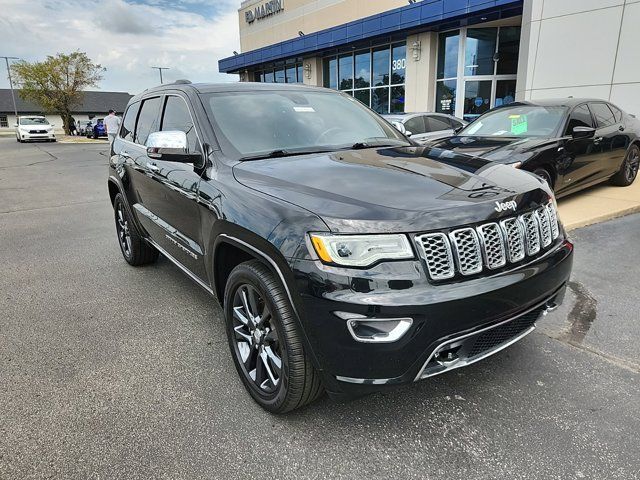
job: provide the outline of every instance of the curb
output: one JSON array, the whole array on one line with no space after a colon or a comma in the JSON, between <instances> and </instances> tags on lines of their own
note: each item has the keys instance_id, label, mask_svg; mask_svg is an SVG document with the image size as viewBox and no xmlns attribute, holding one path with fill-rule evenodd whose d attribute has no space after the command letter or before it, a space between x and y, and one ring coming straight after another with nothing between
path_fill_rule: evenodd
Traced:
<instances>
[{"instance_id":1,"label":"curb","mask_svg":"<svg viewBox=\"0 0 640 480\"><path fill-rule=\"evenodd\" d=\"M601 215L585 220L583 220L569 224L564 224L565 230L568 232L591 225L618 218L640 212L640 205L636 205L627 208L611 212Z\"/></svg>"}]
</instances>

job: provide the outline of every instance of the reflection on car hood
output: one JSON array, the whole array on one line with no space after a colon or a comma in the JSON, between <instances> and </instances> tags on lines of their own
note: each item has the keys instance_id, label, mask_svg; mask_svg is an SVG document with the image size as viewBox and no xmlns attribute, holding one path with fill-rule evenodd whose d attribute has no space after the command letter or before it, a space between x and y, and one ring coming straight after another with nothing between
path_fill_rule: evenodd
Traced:
<instances>
[{"instance_id":1,"label":"reflection on car hood","mask_svg":"<svg viewBox=\"0 0 640 480\"><path fill-rule=\"evenodd\" d=\"M548 200L549 195L537 178L528 173L481 159L439 149L419 147L402 147L359 150L242 162L234 166L234 174L239 182L249 187L305 208L321 217L332 231L357 232L422 231L475 222L506 215L496 213L496 202L515 200L520 208L530 208Z\"/></svg>"},{"instance_id":2,"label":"reflection on car hood","mask_svg":"<svg viewBox=\"0 0 640 480\"><path fill-rule=\"evenodd\" d=\"M519 161L524 161L536 154L539 149L546 146L551 143L557 143L555 139L532 137L526 138L504 137L495 136L491 137L473 136L453 136L448 138L431 142L430 146L481 157L493 161L504 163L511 163Z\"/></svg>"}]
</instances>

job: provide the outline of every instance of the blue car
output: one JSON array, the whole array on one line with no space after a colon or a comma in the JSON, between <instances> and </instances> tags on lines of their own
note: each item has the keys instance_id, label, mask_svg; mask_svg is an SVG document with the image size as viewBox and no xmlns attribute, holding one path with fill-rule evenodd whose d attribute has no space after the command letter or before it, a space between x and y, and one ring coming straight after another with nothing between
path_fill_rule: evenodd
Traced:
<instances>
[{"instance_id":1,"label":"blue car","mask_svg":"<svg viewBox=\"0 0 640 480\"><path fill-rule=\"evenodd\" d=\"M92 138L96 139L100 137L107 137L106 129L102 118L96 120L96 125L88 126L86 133L87 138Z\"/></svg>"}]
</instances>

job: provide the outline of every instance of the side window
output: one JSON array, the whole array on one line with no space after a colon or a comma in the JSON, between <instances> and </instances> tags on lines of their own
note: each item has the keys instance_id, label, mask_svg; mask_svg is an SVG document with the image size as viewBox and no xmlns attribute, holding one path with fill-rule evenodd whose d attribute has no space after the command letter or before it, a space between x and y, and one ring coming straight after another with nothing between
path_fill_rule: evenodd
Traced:
<instances>
[{"instance_id":1,"label":"side window","mask_svg":"<svg viewBox=\"0 0 640 480\"><path fill-rule=\"evenodd\" d=\"M609 107L612 111L614 115L616 123L618 123L622 121L622 117L623 117L622 111L613 105L609 104Z\"/></svg>"},{"instance_id":2,"label":"side window","mask_svg":"<svg viewBox=\"0 0 640 480\"><path fill-rule=\"evenodd\" d=\"M593 112L597 122L598 128L605 128L614 125L616 121L613 113L607 105L603 103L594 103L589 105Z\"/></svg>"},{"instance_id":3,"label":"side window","mask_svg":"<svg viewBox=\"0 0 640 480\"><path fill-rule=\"evenodd\" d=\"M175 96L167 96L162 121L161 130L164 131L178 130L186 133L189 148L189 152L195 152L199 150L198 144L198 140L190 113L187 104L181 97Z\"/></svg>"},{"instance_id":4,"label":"side window","mask_svg":"<svg viewBox=\"0 0 640 480\"><path fill-rule=\"evenodd\" d=\"M449 119L449 120L451 124L451 128L455 130L463 126L464 125L460 122L454 119Z\"/></svg>"},{"instance_id":5,"label":"side window","mask_svg":"<svg viewBox=\"0 0 640 480\"><path fill-rule=\"evenodd\" d=\"M586 104L584 104L575 108L571 114L567 128L566 135L572 135L574 128L579 126L582 127L588 127L593 128L593 123L590 111Z\"/></svg>"},{"instance_id":6,"label":"side window","mask_svg":"<svg viewBox=\"0 0 640 480\"><path fill-rule=\"evenodd\" d=\"M404 123L405 129L415 135L418 134L422 134L426 132L425 128L424 121L422 116L418 116L411 118Z\"/></svg>"},{"instance_id":7,"label":"side window","mask_svg":"<svg viewBox=\"0 0 640 480\"><path fill-rule=\"evenodd\" d=\"M158 113L160 105L160 97L155 97L143 101L138 118L134 142L145 146L149 134L159 130L158 125Z\"/></svg>"},{"instance_id":8,"label":"side window","mask_svg":"<svg viewBox=\"0 0 640 480\"><path fill-rule=\"evenodd\" d=\"M135 103L130 105L126 111L119 133L120 137L126 140L133 142L133 138L134 134L136 119L140 108L140 102Z\"/></svg>"},{"instance_id":9,"label":"side window","mask_svg":"<svg viewBox=\"0 0 640 480\"><path fill-rule=\"evenodd\" d=\"M431 132L435 132L447 130L451 130L451 125L446 117L432 116L426 116L425 119L426 127L426 131Z\"/></svg>"}]
</instances>

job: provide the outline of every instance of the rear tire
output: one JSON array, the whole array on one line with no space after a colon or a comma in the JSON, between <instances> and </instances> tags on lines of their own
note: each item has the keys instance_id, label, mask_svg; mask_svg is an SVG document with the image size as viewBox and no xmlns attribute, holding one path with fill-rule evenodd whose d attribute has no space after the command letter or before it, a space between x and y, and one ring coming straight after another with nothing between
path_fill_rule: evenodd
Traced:
<instances>
[{"instance_id":1,"label":"rear tire","mask_svg":"<svg viewBox=\"0 0 640 480\"><path fill-rule=\"evenodd\" d=\"M133 266L140 266L152 263L156 261L158 257L158 251L144 240L138 233L128 213L122 194L118 193L115 198L113 203L115 218L117 236L121 251L126 261Z\"/></svg>"},{"instance_id":2,"label":"rear tire","mask_svg":"<svg viewBox=\"0 0 640 480\"><path fill-rule=\"evenodd\" d=\"M637 176L640 165L640 148L636 145L632 145L629 149L620 169L610 180L611 185L626 187L632 184Z\"/></svg>"},{"instance_id":3,"label":"rear tire","mask_svg":"<svg viewBox=\"0 0 640 480\"><path fill-rule=\"evenodd\" d=\"M302 339L291 305L280 281L265 265L255 259L238 265L231 273L225 286L224 309L228 340L235 366L247 391L261 407L273 413L283 413L299 408L316 400L323 392L321 380L305 351Z\"/></svg>"}]
</instances>

